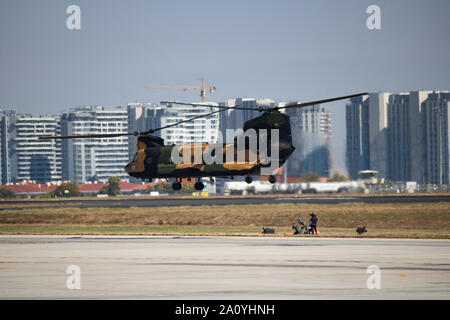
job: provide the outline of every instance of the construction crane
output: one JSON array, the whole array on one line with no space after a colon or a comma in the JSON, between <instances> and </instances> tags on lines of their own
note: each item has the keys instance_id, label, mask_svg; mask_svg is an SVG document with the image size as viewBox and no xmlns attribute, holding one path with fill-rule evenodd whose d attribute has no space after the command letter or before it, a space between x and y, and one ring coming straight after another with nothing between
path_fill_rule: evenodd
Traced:
<instances>
[{"instance_id":1,"label":"construction crane","mask_svg":"<svg viewBox=\"0 0 450 320\"><path fill-rule=\"evenodd\" d=\"M150 89L167 90L165 89L180 90L185 90L183 91L190 90L200 90L200 94L201 100L203 103L205 100L206 95L206 91L213 93L216 89L216 87L211 87L205 88L204 82L204 78L202 76L201 81L201 87L191 86L149 86L146 88Z\"/></svg>"}]
</instances>

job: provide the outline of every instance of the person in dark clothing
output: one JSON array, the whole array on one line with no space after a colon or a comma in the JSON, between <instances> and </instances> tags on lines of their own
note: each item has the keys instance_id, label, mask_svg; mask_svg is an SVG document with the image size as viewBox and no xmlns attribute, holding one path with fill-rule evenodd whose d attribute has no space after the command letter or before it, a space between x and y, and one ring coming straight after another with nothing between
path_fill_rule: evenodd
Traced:
<instances>
[{"instance_id":1,"label":"person in dark clothing","mask_svg":"<svg viewBox=\"0 0 450 320\"><path fill-rule=\"evenodd\" d=\"M297 225L293 224L292 229L294 230L293 234L296 235L296 234L300 234L300 232Z\"/></svg>"},{"instance_id":2,"label":"person in dark clothing","mask_svg":"<svg viewBox=\"0 0 450 320\"><path fill-rule=\"evenodd\" d=\"M301 229L298 231L300 232L304 231L304 234L308 234L308 228L306 224L303 220L299 219L298 222L299 226L301 226Z\"/></svg>"},{"instance_id":3,"label":"person in dark clothing","mask_svg":"<svg viewBox=\"0 0 450 320\"><path fill-rule=\"evenodd\" d=\"M311 213L310 216L311 216L310 225L310 233L314 234L314 231L316 235L318 234L317 227L318 217L313 213Z\"/></svg>"}]
</instances>

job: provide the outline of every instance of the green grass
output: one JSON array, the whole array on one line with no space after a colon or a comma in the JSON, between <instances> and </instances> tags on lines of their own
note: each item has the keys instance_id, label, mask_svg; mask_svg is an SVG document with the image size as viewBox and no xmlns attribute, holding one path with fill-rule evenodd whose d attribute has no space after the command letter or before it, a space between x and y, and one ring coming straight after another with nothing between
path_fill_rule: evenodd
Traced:
<instances>
[{"instance_id":1,"label":"green grass","mask_svg":"<svg viewBox=\"0 0 450 320\"><path fill-rule=\"evenodd\" d=\"M5 210L0 211L0 234L127 234L182 235L236 235L253 236L260 235L263 226L275 228L278 236L292 236L291 226L299 217L308 222L310 211L319 215L319 230L322 237L359 237L354 230L359 226L366 226L369 231L362 237L411 238L433 238L450 239L450 205L446 202L433 203L381 203L376 205L363 203L321 204L277 204L191 207L119 208L91 208L85 209L61 207L56 208Z\"/></svg>"}]
</instances>

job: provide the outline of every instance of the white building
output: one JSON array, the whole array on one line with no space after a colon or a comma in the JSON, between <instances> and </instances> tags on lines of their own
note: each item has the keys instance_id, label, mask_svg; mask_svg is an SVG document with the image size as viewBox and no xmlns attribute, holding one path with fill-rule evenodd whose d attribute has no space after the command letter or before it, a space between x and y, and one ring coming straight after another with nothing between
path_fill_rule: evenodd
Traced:
<instances>
[{"instance_id":1,"label":"white building","mask_svg":"<svg viewBox=\"0 0 450 320\"><path fill-rule=\"evenodd\" d=\"M109 138L67 139L62 141L63 160L63 179L82 183L86 181L94 181L105 182L112 176L117 176L124 181L130 178L123 169L129 159L128 146L128 136L121 137ZM78 135L111 133L123 133L128 132L128 121L127 110L119 107L90 106L74 108L61 116L61 131L62 135Z\"/></svg>"},{"instance_id":2,"label":"white building","mask_svg":"<svg viewBox=\"0 0 450 320\"><path fill-rule=\"evenodd\" d=\"M256 110L250 110L231 109L220 112L220 121L219 125L224 141L230 144L234 138L230 136L230 141L226 141L226 130L228 129L232 130L243 129L245 122L253 118L260 116L262 113ZM229 107L236 107L251 108L256 109L260 107L266 108L273 107L278 105L274 100L268 99L242 98L235 98L231 99L228 99L218 105Z\"/></svg>"},{"instance_id":3,"label":"white building","mask_svg":"<svg viewBox=\"0 0 450 320\"><path fill-rule=\"evenodd\" d=\"M137 102L133 103L128 103L127 107L128 121L128 132L140 132L161 127L161 118L164 114L165 110L165 106L153 103L146 103ZM131 160L136 152L137 136L128 136L129 159ZM156 131L154 135L161 137L161 131Z\"/></svg>"},{"instance_id":4,"label":"white building","mask_svg":"<svg viewBox=\"0 0 450 320\"><path fill-rule=\"evenodd\" d=\"M161 136L165 141L165 145L178 144L176 145L195 143L217 143L218 139L219 125L219 113L214 113L214 114L187 122L161 130ZM210 113L217 111L219 109L211 107L195 106L173 104L169 104L165 109L164 114L161 118L161 127L163 127ZM205 104L214 105L218 105L217 103L211 102L205 102Z\"/></svg>"},{"instance_id":5,"label":"white building","mask_svg":"<svg viewBox=\"0 0 450 320\"><path fill-rule=\"evenodd\" d=\"M287 114L290 118L290 122L295 150L287 162L287 169L290 175L294 175L303 174L309 172L314 172L321 176L329 176L331 164L330 159L331 120L331 112L327 109L319 105L316 105L304 108L295 108L287 109Z\"/></svg>"},{"instance_id":6,"label":"white building","mask_svg":"<svg viewBox=\"0 0 450 320\"><path fill-rule=\"evenodd\" d=\"M60 135L60 121L59 116L31 115L20 114L4 118L2 122L2 131L6 134L2 135L2 142L7 145L3 148L2 153L6 152L2 160L7 176L5 182L20 182L32 180L41 183L61 181L62 173L61 141L55 140L38 140L38 136L56 135Z\"/></svg>"}]
</instances>

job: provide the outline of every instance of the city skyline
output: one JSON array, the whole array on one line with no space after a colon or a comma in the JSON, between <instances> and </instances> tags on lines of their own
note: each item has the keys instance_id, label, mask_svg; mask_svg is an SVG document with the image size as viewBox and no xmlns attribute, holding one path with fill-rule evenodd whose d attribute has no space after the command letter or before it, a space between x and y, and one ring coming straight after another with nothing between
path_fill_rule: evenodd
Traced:
<instances>
[{"instance_id":1,"label":"city skyline","mask_svg":"<svg viewBox=\"0 0 450 320\"><path fill-rule=\"evenodd\" d=\"M414 181L420 184L449 184L450 178L449 155L450 147L448 138L450 134L448 109L450 105L450 91L414 91L407 93L372 93L363 97L352 98L346 106L347 144L347 165L352 178L357 178L359 170L376 170L379 177L391 181Z\"/></svg>"},{"instance_id":2,"label":"city skyline","mask_svg":"<svg viewBox=\"0 0 450 320\"><path fill-rule=\"evenodd\" d=\"M108 139L69 140L39 141L36 137L48 135L71 135L143 131L172 123L183 121L212 111L210 106L200 107L173 104L130 103L126 107L90 106L72 108L57 115L35 114L11 114L2 116L1 128L2 170L8 182L11 176L13 181L31 180L44 181L74 180L80 182L96 180L105 181L113 174L129 180L123 171L123 165L133 157L135 150L135 141L129 141L127 137ZM408 93L372 93L350 99L346 106L346 150L347 168L351 177L357 179L359 170L377 170L379 177L395 181L415 181L420 183L448 184L450 177L448 138L450 134L448 108L450 101L450 91L413 91ZM332 133L331 114L326 107L315 105L299 110L288 110L297 155L293 155L288 162L289 174L297 175L308 172L315 172L322 176L329 176L333 174L329 152ZM179 126L160 131L160 135L168 145L196 143L217 143L217 133L242 128L245 122L257 116L254 111L226 109L222 117L210 116L200 123ZM288 102L276 102L270 99L228 99L219 105L230 107L237 105L256 110L260 107L283 107Z\"/></svg>"},{"instance_id":3,"label":"city skyline","mask_svg":"<svg viewBox=\"0 0 450 320\"><path fill-rule=\"evenodd\" d=\"M450 3L444 0L424 1L379 1L354 0L342 2L326 1L232 1L213 3L209 1L134 1L132 5L123 1L65 1L43 2L21 0L17 1L0 1L0 109L16 108L20 113L44 112L48 115L73 106L92 105L123 106L132 101L149 101L174 100L200 102L199 91L149 90L148 85L200 85L200 78L205 76L206 86L216 86L216 92L207 94L207 101L219 102L234 97L270 98L279 101L307 101L360 92L406 92L418 90L448 90L450 83L450 44L446 39L450 30L450 21L446 15L450 10ZM327 104L333 115L333 131L345 133L345 101ZM338 169L345 167L345 141L342 134L332 136L332 153ZM74 4L80 7L80 29L67 29L68 7ZM370 16L367 12L369 5L378 5L381 13L380 29L368 29L367 23Z\"/></svg>"}]
</instances>

